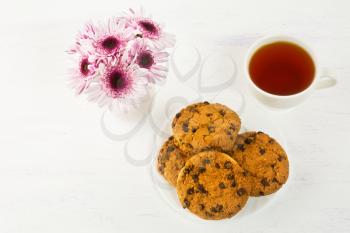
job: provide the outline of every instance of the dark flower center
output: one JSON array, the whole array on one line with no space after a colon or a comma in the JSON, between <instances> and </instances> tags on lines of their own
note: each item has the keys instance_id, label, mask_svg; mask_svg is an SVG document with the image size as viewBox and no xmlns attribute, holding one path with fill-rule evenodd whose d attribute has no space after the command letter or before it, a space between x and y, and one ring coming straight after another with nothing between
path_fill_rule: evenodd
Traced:
<instances>
[{"instance_id":1,"label":"dark flower center","mask_svg":"<svg viewBox=\"0 0 350 233\"><path fill-rule=\"evenodd\" d=\"M109 81L110 83L111 88L115 90L120 90L124 88L126 84L124 76L124 73L120 71L113 71L110 75Z\"/></svg>"},{"instance_id":2,"label":"dark flower center","mask_svg":"<svg viewBox=\"0 0 350 233\"><path fill-rule=\"evenodd\" d=\"M144 68L148 69L154 64L154 60L152 54L149 52L143 52L138 56L137 60L137 64L142 68Z\"/></svg>"},{"instance_id":3,"label":"dark flower center","mask_svg":"<svg viewBox=\"0 0 350 233\"><path fill-rule=\"evenodd\" d=\"M152 22L146 21L140 21L139 24L144 30L153 34L157 33L158 32L157 28Z\"/></svg>"},{"instance_id":4,"label":"dark flower center","mask_svg":"<svg viewBox=\"0 0 350 233\"><path fill-rule=\"evenodd\" d=\"M109 51L113 50L117 47L118 47L120 42L119 42L117 38L113 37L109 37L105 38L102 42L102 47L107 50Z\"/></svg>"},{"instance_id":5,"label":"dark flower center","mask_svg":"<svg viewBox=\"0 0 350 233\"><path fill-rule=\"evenodd\" d=\"M87 58L84 58L81 62L80 67L80 71L82 75L87 76L89 74L89 70L88 67L89 63Z\"/></svg>"}]
</instances>

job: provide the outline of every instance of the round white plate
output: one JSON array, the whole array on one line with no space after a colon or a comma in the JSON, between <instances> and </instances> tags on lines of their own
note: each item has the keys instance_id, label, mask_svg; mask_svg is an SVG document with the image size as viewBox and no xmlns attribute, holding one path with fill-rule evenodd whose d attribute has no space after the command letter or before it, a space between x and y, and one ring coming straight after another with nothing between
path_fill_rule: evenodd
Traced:
<instances>
[{"instance_id":1,"label":"round white plate","mask_svg":"<svg viewBox=\"0 0 350 233\"><path fill-rule=\"evenodd\" d=\"M164 204L169 206L174 212L176 214L183 217L188 220L200 223L206 222L210 223L217 222L221 223L226 222L227 224L235 222L261 211L276 200L288 188L286 183L277 193L262 197L251 197L243 209L237 214L231 218L218 221L207 221L203 220L191 213L187 209L183 209L178 199L175 188L168 184L166 180L161 176L157 170L157 153L153 159L151 165L151 174L153 183L156 190L160 197L164 202ZM242 125L241 132L252 130L253 131L262 131L274 138L282 145L288 154L287 147L283 136L277 126L273 122L269 122L268 118L262 114L254 112L246 112L241 115ZM164 142L171 133L171 129L170 122L167 122L163 128L163 134L158 136L155 147L160 148Z\"/></svg>"}]
</instances>

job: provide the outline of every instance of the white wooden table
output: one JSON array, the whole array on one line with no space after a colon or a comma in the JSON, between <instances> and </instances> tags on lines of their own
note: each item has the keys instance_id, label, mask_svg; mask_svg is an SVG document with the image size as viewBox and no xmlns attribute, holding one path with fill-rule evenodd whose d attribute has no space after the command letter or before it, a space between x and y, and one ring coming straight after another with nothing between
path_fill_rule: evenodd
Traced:
<instances>
[{"instance_id":1,"label":"white wooden table","mask_svg":"<svg viewBox=\"0 0 350 233\"><path fill-rule=\"evenodd\" d=\"M41 0L25 1L2 1L0 12L0 102L1 106L0 123L0 232L4 233L121 232L242 232L246 233L265 232L316 233L327 232L350 232L350 103L350 1L297 0L293 1L145 1L48 1ZM237 222L230 227L192 223L176 215L156 194L147 166L135 166L125 158L123 148L125 141L111 141L101 130L100 121L103 110L81 98L75 98L65 83L67 63L67 56L64 52L72 41L77 30L89 19L104 19L121 10L141 5L167 25L167 29L177 35L179 45L196 45L202 55L225 51L237 62L238 78L236 85L240 88L242 77L242 61L246 50L255 39L271 33L289 34L298 37L311 45L318 55L321 65L330 69L338 80L338 85L333 88L317 92L306 102L290 112L282 114L272 114L259 105L246 93L249 105L258 111L266 111L265 115L279 127L285 136L293 163L294 173L288 184L288 191L282 195L268 208L257 214ZM145 133L137 134L134 139L143 151L147 151L149 140L146 128ZM174 78L171 70L167 89ZM182 84L190 88L191 82ZM143 159L139 153L135 158Z\"/></svg>"}]
</instances>

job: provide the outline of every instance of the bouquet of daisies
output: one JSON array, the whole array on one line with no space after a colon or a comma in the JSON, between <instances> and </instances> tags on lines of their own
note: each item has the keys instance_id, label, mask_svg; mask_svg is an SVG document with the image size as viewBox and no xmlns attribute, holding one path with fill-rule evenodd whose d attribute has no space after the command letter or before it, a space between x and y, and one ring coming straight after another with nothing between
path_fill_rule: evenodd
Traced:
<instances>
[{"instance_id":1,"label":"bouquet of daisies","mask_svg":"<svg viewBox=\"0 0 350 233\"><path fill-rule=\"evenodd\" d=\"M137 12L131 9L125 16L112 18L105 24L98 24L88 23L85 27L83 31L79 32L74 46L67 52L73 56L74 66L70 72L70 84L77 94L86 93L88 97L88 100L96 102L101 106L107 106L112 110L116 108L126 111L139 106L148 94L150 86L165 78L168 71L168 60L169 54L166 49L173 47L175 42L175 37L172 35L163 31L163 27L157 23L150 17L145 17L142 11Z\"/></svg>"}]
</instances>

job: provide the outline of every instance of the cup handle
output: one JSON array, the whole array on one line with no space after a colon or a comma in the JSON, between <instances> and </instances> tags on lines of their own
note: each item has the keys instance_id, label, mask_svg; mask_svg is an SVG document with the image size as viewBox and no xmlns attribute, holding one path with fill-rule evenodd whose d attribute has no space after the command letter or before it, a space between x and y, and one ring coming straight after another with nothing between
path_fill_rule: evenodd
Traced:
<instances>
[{"instance_id":1,"label":"cup handle","mask_svg":"<svg viewBox=\"0 0 350 233\"><path fill-rule=\"evenodd\" d=\"M320 75L320 79L317 82L315 86L316 91L317 90L326 89L332 87L336 85L337 81L328 69L324 68L321 73Z\"/></svg>"}]
</instances>

